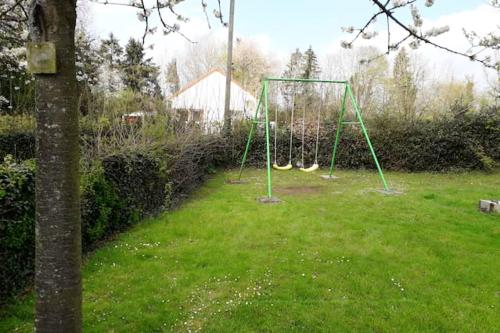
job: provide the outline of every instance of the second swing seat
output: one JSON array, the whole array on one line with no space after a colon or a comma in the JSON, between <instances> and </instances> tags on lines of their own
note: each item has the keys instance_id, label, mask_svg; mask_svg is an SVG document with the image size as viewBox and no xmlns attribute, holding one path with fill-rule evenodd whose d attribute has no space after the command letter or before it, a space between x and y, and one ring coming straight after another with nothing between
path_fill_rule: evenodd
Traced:
<instances>
[{"instance_id":1,"label":"second swing seat","mask_svg":"<svg viewBox=\"0 0 500 333\"><path fill-rule=\"evenodd\" d=\"M311 167L307 168L300 168L300 171L307 172L307 173L312 172L318 169L319 169L319 165L316 163L314 163Z\"/></svg>"}]
</instances>

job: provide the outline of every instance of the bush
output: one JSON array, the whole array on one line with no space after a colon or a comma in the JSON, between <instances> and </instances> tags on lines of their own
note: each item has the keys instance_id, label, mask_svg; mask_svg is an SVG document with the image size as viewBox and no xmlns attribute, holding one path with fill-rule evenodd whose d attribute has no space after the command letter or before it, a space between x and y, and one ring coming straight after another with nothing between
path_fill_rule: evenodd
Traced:
<instances>
[{"instance_id":1,"label":"bush","mask_svg":"<svg viewBox=\"0 0 500 333\"><path fill-rule=\"evenodd\" d=\"M0 134L0 160L3 160L7 155L11 155L17 160L22 160L31 159L35 157L35 138L34 134L27 132L21 133L14 133Z\"/></svg>"},{"instance_id":2,"label":"bush","mask_svg":"<svg viewBox=\"0 0 500 333\"><path fill-rule=\"evenodd\" d=\"M120 229L121 222L124 217L123 210L124 206L111 184L105 179L102 167L98 166L94 166L88 172L83 174L81 188L81 212L82 234L82 244L84 252L91 248L94 244L108 236L113 232Z\"/></svg>"},{"instance_id":3,"label":"bush","mask_svg":"<svg viewBox=\"0 0 500 333\"><path fill-rule=\"evenodd\" d=\"M95 162L83 174L81 180L81 201L82 243L84 252L92 249L101 241L116 232L124 230L140 220L144 216L158 212L163 207L165 200L166 179L162 174L158 163L151 157L137 154L106 157L102 162ZM32 278L34 270L35 192L35 163L31 160L18 164L9 155L0 166L0 260L2 269L0 271L0 299L5 300L29 284Z\"/></svg>"},{"instance_id":4,"label":"bush","mask_svg":"<svg viewBox=\"0 0 500 333\"><path fill-rule=\"evenodd\" d=\"M179 141L171 143L166 149L165 154L168 154L168 161L167 165L169 182L168 183L171 192L169 206L175 205L185 198L191 192L204 182L206 175L214 172L216 168L230 164L230 155L228 155L228 146L226 142L222 137L216 136L197 136L183 142Z\"/></svg>"},{"instance_id":5,"label":"bush","mask_svg":"<svg viewBox=\"0 0 500 333\"><path fill-rule=\"evenodd\" d=\"M34 117L27 115L19 114L21 115L6 115L4 114L0 116L0 134L25 133L33 133L36 126L36 122Z\"/></svg>"},{"instance_id":6,"label":"bush","mask_svg":"<svg viewBox=\"0 0 500 333\"><path fill-rule=\"evenodd\" d=\"M162 163L151 154L147 155L139 152L125 153L108 156L85 167L81 179L81 199L82 243L84 251L89 251L102 241L114 233L125 230L145 216L154 214L166 207L178 202L203 181L205 173L214 169L219 155L216 150L220 142L216 139L200 139L194 143L181 145L172 145L169 163ZM17 164L10 156L0 166L0 260L2 269L0 271L0 297L2 301L13 295L30 283L34 268L34 237L35 215L34 199L35 183L35 169L33 160Z\"/></svg>"},{"instance_id":7,"label":"bush","mask_svg":"<svg viewBox=\"0 0 500 333\"><path fill-rule=\"evenodd\" d=\"M13 161L12 157L8 156L0 166L0 267L0 299L5 300L7 296L24 287L33 273L34 257L34 241L35 231L34 227L35 169L33 161L26 161L19 164Z\"/></svg>"},{"instance_id":8,"label":"bush","mask_svg":"<svg viewBox=\"0 0 500 333\"><path fill-rule=\"evenodd\" d=\"M35 154L35 138L34 134L35 126L35 121L34 117L23 115L0 115L0 162L8 155L12 155L17 160L24 160L34 158Z\"/></svg>"},{"instance_id":9,"label":"bush","mask_svg":"<svg viewBox=\"0 0 500 333\"><path fill-rule=\"evenodd\" d=\"M126 217L122 219L123 223L135 223L141 217L157 213L163 208L167 193L165 193L166 177L161 171L160 163L153 157L138 153L129 153L110 156L105 158L102 163L106 180L110 183L120 199L125 205L124 210ZM132 221L129 217L133 217Z\"/></svg>"},{"instance_id":10,"label":"bush","mask_svg":"<svg viewBox=\"0 0 500 333\"><path fill-rule=\"evenodd\" d=\"M367 129L374 148L381 164L384 169L402 171L440 171L481 169L486 170L493 169L500 159L500 114L496 108L478 113L473 113L450 119L430 120L420 120L409 123L385 118L375 118L367 120ZM368 146L358 126L347 126L343 131L337 157L336 165L342 168L375 168ZM336 126L334 122L326 122L321 125L318 158L319 164L326 167L330 164L332 149L335 138ZM261 167L265 165L265 134L263 128L259 128L253 141L247 161L250 166ZM304 144L305 165L313 164L314 160L316 137L316 124L310 123L306 128ZM249 127L242 126L240 130L234 133L233 148L238 153L233 156L233 163L238 164L243 154ZM278 145L277 158L280 165L288 163L289 143L289 131L281 130L278 134ZM302 124L296 124L294 133L292 154L294 162L301 160L301 134ZM274 146L274 131L271 137L272 150Z\"/></svg>"}]
</instances>

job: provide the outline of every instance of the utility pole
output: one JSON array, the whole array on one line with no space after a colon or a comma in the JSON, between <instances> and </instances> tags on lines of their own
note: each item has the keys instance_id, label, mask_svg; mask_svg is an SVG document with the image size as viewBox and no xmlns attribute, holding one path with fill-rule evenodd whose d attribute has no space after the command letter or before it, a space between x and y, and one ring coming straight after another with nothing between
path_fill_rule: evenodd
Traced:
<instances>
[{"instance_id":1,"label":"utility pole","mask_svg":"<svg viewBox=\"0 0 500 333\"><path fill-rule=\"evenodd\" d=\"M231 118L232 118L230 106L231 96L232 69L232 61L234 33L234 20L235 4L235 0L230 0L230 11L228 33L228 44L227 57L226 80L225 102L224 117L224 124L223 133L225 137L230 136L232 128L231 123Z\"/></svg>"}]
</instances>

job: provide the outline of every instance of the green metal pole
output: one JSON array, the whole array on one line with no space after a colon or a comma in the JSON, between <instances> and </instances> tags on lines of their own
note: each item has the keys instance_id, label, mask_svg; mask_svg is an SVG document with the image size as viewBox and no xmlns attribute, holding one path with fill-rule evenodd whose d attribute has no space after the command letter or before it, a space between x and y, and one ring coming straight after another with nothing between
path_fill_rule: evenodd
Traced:
<instances>
[{"instance_id":1,"label":"green metal pole","mask_svg":"<svg viewBox=\"0 0 500 333\"><path fill-rule=\"evenodd\" d=\"M263 84L261 91L261 93L259 99L254 116L248 138L244 154L242 160L239 173L238 180L241 180L241 177L244 166L253 136L257 122L260 107L261 107L263 95L264 95L264 86Z\"/></svg>"},{"instance_id":2,"label":"green metal pole","mask_svg":"<svg viewBox=\"0 0 500 333\"><path fill-rule=\"evenodd\" d=\"M384 190L389 190L388 186L376 155L370 139L366 130L366 128L363 122L360 110L358 105L355 99L351 88L349 84L348 83L347 88L351 101L355 110L356 115L360 125L363 133L368 144L372 155L374 160L384 187Z\"/></svg>"},{"instance_id":3,"label":"green metal pole","mask_svg":"<svg viewBox=\"0 0 500 333\"><path fill-rule=\"evenodd\" d=\"M268 91L269 85L269 81L265 80L264 83L264 94L265 116L265 120L266 142L266 148L267 170L267 177L268 197L271 198L272 196L272 186L271 165L270 146L269 113Z\"/></svg>"},{"instance_id":4,"label":"green metal pole","mask_svg":"<svg viewBox=\"0 0 500 333\"><path fill-rule=\"evenodd\" d=\"M330 169L329 176L332 178L335 167L335 163L338 146L342 129L343 123L343 118L345 113L346 105L347 87L347 85L342 98L342 100L341 109L338 122L335 141L332 155L332 159Z\"/></svg>"},{"instance_id":5,"label":"green metal pole","mask_svg":"<svg viewBox=\"0 0 500 333\"><path fill-rule=\"evenodd\" d=\"M331 83L344 84L348 84L348 81L331 80L327 80L307 79L287 78L268 77L263 80L270 81L289 82L294 82L323 83Z\"/></svg>"}]
</instances>

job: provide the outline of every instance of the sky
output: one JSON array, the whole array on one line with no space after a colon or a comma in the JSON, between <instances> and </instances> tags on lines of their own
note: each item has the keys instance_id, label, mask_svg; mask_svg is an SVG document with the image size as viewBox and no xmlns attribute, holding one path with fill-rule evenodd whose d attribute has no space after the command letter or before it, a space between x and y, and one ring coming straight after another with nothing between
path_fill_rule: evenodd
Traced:
<instances>
[{"instance_id":1,"label":"sky","mask_svg":"<svg viewBox=\"0 0 500 333\"><path fill-rule=\"evenodd\" d=\"M297 48L304 50L311 45L321 58L340 49L340 40L347 40L351 36L341 31L341 27L349 26L360 27L369 19L376 9L370 0L236 0L235 33L238 38L255 40L263 51L272 55L284 63L291 52ZM482 33L498 30L497 26L500 21L500 11L487 5L487 0L435 0L435 4L430 8L423 6L424 0L418 0L424 22L424 28L445 25L450 25L450 32L435 39L439 43L461 51L466 51L469 45L461 30L466 28ZM97 37L105 37L112 31L124 44L130 37L137 38L142 37L144 26L137 18L135 9L127 7L89 3L86 10L86 15L90 31ZM423 47L418 51L436 77L462 79L466 77L472 77L480 88L486 86L486 72L483 67L468 60L430 47ZM186 0L177 7L180 14L190 18L189 22L181 25L182 32L194 41L199 40L209 33L225 38L227 31L213 16L212 11L217 4L217 0L208 0L211 29L209 27L198 0ZM156 63L163 66L174 57L179 57L188 43L185 39L178 35L168 35L158 34L148 37L146 44L153 43L155 48L150 52ZM375 26L379 32L379 37L369 41L362 41L356 45L373 45L385 49L387 36L381 21ZM403 9L396 15L407 23L410 19L409 9ZM229 0L221 0L223 5L223 14L227 18ZM402 32L394 28L392 35L396 36ZM153 25L158 22L153 14ZM494 73L489 71L490 80Z\"/></svg>"}]
</instances>

